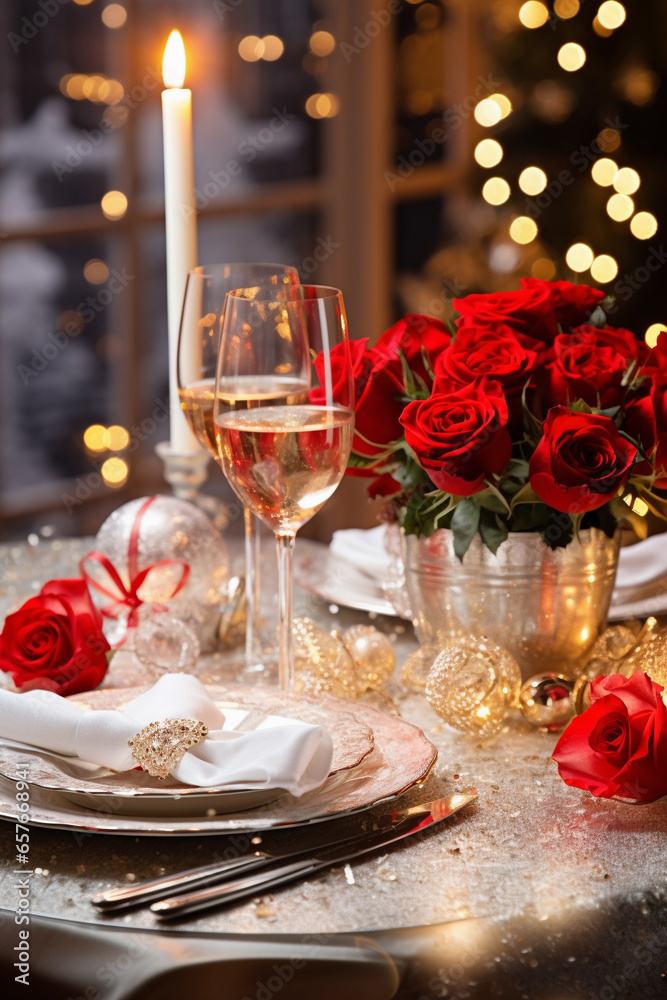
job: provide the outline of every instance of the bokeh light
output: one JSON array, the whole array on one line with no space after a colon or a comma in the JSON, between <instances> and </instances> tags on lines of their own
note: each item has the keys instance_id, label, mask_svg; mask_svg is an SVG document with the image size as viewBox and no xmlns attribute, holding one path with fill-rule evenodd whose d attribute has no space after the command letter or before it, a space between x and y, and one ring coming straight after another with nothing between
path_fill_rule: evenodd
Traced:
<instances>
[{"instance_id":1,"label":"bokeh light","mask_svg":"<svg viewBox=\"0 0 667 1000\"><path fill-rule=\"evenodd\" d=\"M113 425L108 428L108 448L112 451L121 451L128 447L130 440L130 436L127 430L122 425Z\"/></svg>"},{"instance_id":2,"label":"bokeh light","mask_svg":"<svg viewBox=\"0 0 667 1000\"><path fill-rule=\"evenodd\" d=\"M594 162L591 171L592 177L595 183L601 186L611 186L618 172L618 167L614 160L607 158L602 158Z\"/></svg>"},{"instance_id":3,"label":"bokeh light","mask_svg":"<svg viewBox=\"0 0 667 1000\"><path fill-rule=\"evenodd\" d=\"M658 225L656 217L651 213L646 211L642 211L633 216L630 222L630 230L635 237L642 240L649 239L657 233Z\"/></svg>"},{"instance_id":4,"label":"bokeh light","mask_svg":"<svg viewBox=\"0 0 667 1000\"><path fill-rule=\"evenodd\" d=\"M536 223L530 218L526 216L519 216L512 221L509 230L509 234L512 240L519 244L527 244L533 241L536 237L538 233L538 228Z\"/></svg>"},{"instance_id":5,"label":"bokeh light","mask_svg":"<svg viewBox=\"0 0 667 1000\"><path fill-rule=\"evenodd\" d=\"M109 278L109 269L105 262L100 259L94 258L87 261L83 269L83 273L86 280L92 284L102 284Z\"/></svg>"},{"instance_id":6,"label":"bokeh light","mask_svg":"<svg viewBox=\"0 0 667 1000\"><path fill-rule=\"evenodd\" d=\"M624 167L619 169L613 180L613 186L616 192L628 195L632 194L639 189L641 181L640 176L637 171L629 167Z\"/></svg>"},{"instance_id":7,"label":"bokeh light","mask_svg":"<svg viewBox=\"0 0 667 1000\"><path fill-rule=\"evenodd\" d=\"M626 18L626 11L623 5L615 0L605 0L598 9L597 18L600 24L605 28L609 30L615 30L623 24Z\"/></svg>"},{"instance_id":8,"label":"bokeh light","mask_svg":"<svg viewBox=\"0 0 667 1000\"><path fill-rule=\"evenodd\" d=\"M500 205L506 202L510 195L510 186L505 179L498 177L492 177L487 180L482 189L482 195L485 201L494 206Z\"/></svg>"},{"instance_id":9,"label":"bokeh light","mask_svg":"<svg viewBox=\"0 0 667 1000\"><path fill-rule=\"evenodd\" d=\"M549 12L547 6L539 0L527 0L521 7L519 11L519 20L524 27L531 29L539 28L546 23L549 17Z\"/></svg>"},{"instance_id":10,"label":"bokeh light","mask_svg":"<svg viewBox=\"0 0 667 1000\"><path fill-rule=\"evenodd\" d=\"M106 193L101 200L101 206L103 213L107 219L114 220L120 219L124 215L127 210L128 202L126 195L119 191L113 190Z\"/></svg>"},{"instance_id":11,"label":"bokeh light","mask_svg":"<svg viewBox=\"0 0 667 1000\"><path fill-rule=\"evenodd\" d=\"M83 437L84 444L90 451L97 452L101 452L107 450L108 446L108 431L103 425L95 424L88 427L85 431Z\"/></svg>"},{"instance_id":12,"label":"bokeh light","mask_svg":"<svg viewBox=\"0 0 667 1000\"><path fill-rule=\"evenodd\" d=\"M284 51L284 44L278 36L274 35L267 35L262 38L263 48L262 58L266 61L270 62L275 61L281 57Z\"/></svg>"},{"instance_id":13,"label":"bokeh light","mask_svg":"<svg viewBox=\"0 0 667 1000\"><path fill-rule=\"evenodd\" d=\"M500 120L506 117L512 112L512 103L506 95L499 93L494 93L489 96L488 100L493 101L497 104L500 110Z\"/></svg>"},{"instance_id":14,"label":"bokeh light","mask_svg":"<svg viewBox=\"0 0 667 1000\"><path fill-rule=\"evenodd\" d=\"M529 166L522 171L519 177L518 182L520 189L526 194L530 196L536 195L543 191L547 184L548 179L546 173L540 168L536 166Z\"/></svg>"},{"instance_id":15,"label":"bokeh light","mask_svg":"<svg viewBox=\"0 0 667 1000\"><path fill-rule=\"evenodd\" d=\"M127 463L123 459L116 457L110 457L102 465L100 471L105 483L112 488L118 488L126 482L129 471Z\"/></svg>"},{"instance_id":16,"label":"bokeh light","mask_svg":"<svg viewBox=\"0 0 667 1000\"><path fill-rule=\"evenodd\" d=\"M561 46L556 57L561 68L569 72L574 72L582 68L586 61L586 53L583 47L577 43L573 42L568 42Z\"/></svg>"},{"instance_id":17,"label":"bokeh light","mask_svg":"<svg viewBox=\"0 0 667 1000\"><path fill-rule=\"evenodd\" d=\"M667 326L661 323L652 323L647 329L644 337L645 341L649 348L654 348L657 344L658 339L661 333L667 332Z\"/></svg>"},{"instance_id":18,"label":"bokeh light","mask_svg":"<svg viewBox=\"0 0 667 1000\"><path fill-rule=\"evenodd\" d=\"M618 265L615 259L611 255L602 254L595 258L591 266L591 274L594 280L602 284L612 281L618 273Z\"/></svg>"},{"instance_id":19,"label":"bokeh light","mask_svg":"<svg viewBox=\"0 0 667 1000\"><path fill-rule=\"evenodd\" d=\"M554 12L561 20L569 19L575 16L579 12L580 6L579 0L555 0L554 7Z\"/></svg>"},{"instance_id":20,"label":"bokeh light","mask_svg":"<svg viewBox=\"0 0 667 1000\"><path fill-rule=\"evenodd\" d=\"M576 243L569 247L566 253L566 262L569 268L577 273L581 273L589 269L594 259L594 253L590 246L584 243Z\"/></svg>"},{"instance_id":21,"label":"bokeh light","mask_svg":"<svg viewBox=\"0 0 667 1000\"><path fill-rule=\"evenodd\" d=\"M117 29L121 27L126 23L127 17L127 12L124 6L118 3L111 3L104 8L101 14L102 21L106 27L113 29Z\"/></svg>"},{"instance_id":22,"label":"bokeh light","mask_svg":"<svg viewBox=\"0 0 667 1000\"><path fill-rule=\"evenodd\" d=\"M240 56L244 61L253 62L260 60L264 53L264 41L259 36L253 35L249 35L242 38L238 46L238 52Z\"/></svg>"},{"instance_id":23,"label":"bokeh light","mask_svg":"<svg viewBox=\"0 0 667 1000\"><path fill-rule=\"evenodd\" d=\"M311 36L309 42L310 51L315 55L320 57L324 57L332 53L335 48L335 38L330 32L323 30L317 30Z\"/></svg>"},{"instance_id":24,"label":"bokeh light","mask_svg":"<svg viewBox=\"0 0 667 1000\"><path fill-rule=\"evenodd\" d=\"M306 112L311 118L318 119L334 117L339 111L340 107L340 103L339 99L336 95L328 93L317 93L310 96L305 103L305 108Z\"/></svg>"},{"instance_id":25,"label":"bokeh light","mask_svg":"<svg viewBox=\"0 0 667 1000\"><path fill-rule=\"evenodd\" d=\"M621 142L621 138L620 134L616 129L610 128L605 128L598 133L596 140L597 144L602 151L607 152L612 152L620 146Z\"/></svg>"},{"instance_id":26,"label":"bokeh light","mask_svg":"<svg viewBox=\"0 0 667 1000\"><path fill-rule=\"evenodd\" d=\"M624 221L628 219L633 215L634 209L634 202L629 196L617 193L611 196L607 203L607 214L615 221Z\"/></svg>"},{"instance_id":27,"label":"bokeh light","mask_svg":"<svg viewBox=\"0 0 667 1000\"><path fill-rule=\"evenodd\" d=\"M531 266L531 275L536 278L547 281L553 279L556 274L556 267L554 261L548 258L541 257L535 260Z\"/></svg>"},{"instance_id":28,"label":"bokeh light","mask_svg":"<svg viewBox=\"0 0 667 1000\"><path fill-rule=\"evenodd\" d=\"M480 141L476 146L474 152L474 158L479 165L485 168L490 168L495 166L502 160L504 151L500 143L493 139L488 138Z\"/></svg>"},{"instance_id":29,"label":"bokeh light","mask_svg":"<svg viewBox=\"0 0 667 1000\"><path fill-rule=\"evenodd\" d=\"M474 112L474 116L477 122L484 127L491 127L501 120L502 115L502 111L499 104L495 101L489 98L485 98L476 105Z\"/></svg>"}]
</instances>

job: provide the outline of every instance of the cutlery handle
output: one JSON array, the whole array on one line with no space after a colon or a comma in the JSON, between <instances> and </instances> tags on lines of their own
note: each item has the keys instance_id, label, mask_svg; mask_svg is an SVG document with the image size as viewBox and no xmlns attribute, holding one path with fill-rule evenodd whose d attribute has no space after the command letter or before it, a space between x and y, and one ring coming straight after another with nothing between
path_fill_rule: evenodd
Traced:
<instances>
[{"instance_id":1,"label":"cutlery handle","mask_svg":"<svg viewBox=\"0 0 667 1000\"><path fill-rule=\"evenodd\" d=\"M171 919L215 906L229 904L265 891L277 886L309 875L318 870L327 866L327 862L310 859L302 859L283 865L268 872L260 872L228 881L224 884L200 889L188 895L164 898L155 903L149 908L161 919Z\"/></svg>"},{"instance_id":2,"label":"cutlery handle","mask_svg":"<svg viewBox=\"0 0 667 1000\"><path fill-rule=\"evenodd\" d=\"M172 876L164 876L130 886L107 890L93 897L91 901L94 906L105 911L118 910L162 898L165 894L176 893L195 887L210 885L238 872L246 872L263 866L275 859L264 852L258 851L252 854L229 860L188 870Z\"/></svg>"}]
</instances>

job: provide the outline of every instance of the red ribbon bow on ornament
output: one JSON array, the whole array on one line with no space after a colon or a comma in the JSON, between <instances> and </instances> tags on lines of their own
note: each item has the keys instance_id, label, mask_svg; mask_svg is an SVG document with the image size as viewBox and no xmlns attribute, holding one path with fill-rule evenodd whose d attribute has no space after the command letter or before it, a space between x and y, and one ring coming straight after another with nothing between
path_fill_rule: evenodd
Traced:
<instances>
[{"instance_id":1,"label":"red ribbon bow on ornament","mask_svg":"<svg viewBox=\"0 0 667 1000\"><path fill-rule=\"evenodd\" d=\"M138 609L144 602L139 596L138 592L150 573L159 568L170 566L181 566L182 576L166 599L169 600L177 595L185 585L189 577L190 567L186 561L173 559L165 559L151 564L141 571L138 571L138 547L141 522L147 509L158 498L154 496L146 499L137 512L131 529L128 547L128 563L129 589L124 583L119 573L107 556L94 549L80 560L80 571L89 586L110 599L111 603L100 609L104 617L116 619L121 615L123 608L129 608L127 624L128 629L135 627L138 623ZM91 576L85 566L86 560L92 560L103 567L116 591L103 585ZM163 605L155 605L156 609L166 610ZM126 640L122 639L119 645Z\"/></svg>"}]
</instances>

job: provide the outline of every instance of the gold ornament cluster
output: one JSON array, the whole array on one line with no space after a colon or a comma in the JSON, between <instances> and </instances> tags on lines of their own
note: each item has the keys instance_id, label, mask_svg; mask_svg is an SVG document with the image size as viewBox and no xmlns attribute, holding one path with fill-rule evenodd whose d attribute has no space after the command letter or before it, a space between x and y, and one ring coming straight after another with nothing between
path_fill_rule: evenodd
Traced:
<instances>
[{"instance_id":1,"label":"gold ornament cluster","mask_svg":"<svg viewBox=\"0 0 667 1000\"><path fill-rule=\"evenodd\" d=\"M328 632L306 617L294 618L293 625L295 664L295 692L313 695L326 694L345 699L356 699L369 690L379 690L393 675L396 664L396 654L388 637L370 625L355 625L342 634L335 632Z\"/></svg>"},{"instance_id":2,"label":"gold ornament cluster","mask_svg":"<svg viewBox=\"0 0 667 1000\"><path fill-rule=\"evenodd\" d=\"M649 618L643 625L638 622L615 625L606 629L598 639L584 668L577 677L564 672L537 674L522 683L520 669L514 657L506 650L482 635L455 634L442 644L424 644L407 659L401 673L401 680L408 689L425 693L428 701L444 721L461 731L481 736L492 736L502 728L511 709L519 709L526 721L537 728L555 732L565 727L575 714L579 714L590 705L589 691L591 680L616 672L628 677L640 669L667 690L667 630L660 630L656 618Z\"/></svg>"}]
</instances>

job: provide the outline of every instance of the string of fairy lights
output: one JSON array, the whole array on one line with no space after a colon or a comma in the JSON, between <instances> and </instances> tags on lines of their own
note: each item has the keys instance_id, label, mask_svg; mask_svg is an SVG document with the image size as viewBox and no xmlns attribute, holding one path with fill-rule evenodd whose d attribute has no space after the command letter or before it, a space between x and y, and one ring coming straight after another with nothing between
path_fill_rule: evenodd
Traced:
<instances>
[{"instance_id":1,"label":"string of fairy lights","mask_svg":"<svg viewBox=\"0 0 667 1000\"><path fill-rule=\"evenodd\" d=\"M636 196L641 186L641 178L637 170L627 165L620 166L614 159L606 155L593 161L590 170L590 178L598 186L612 189L606 204L606 213L615 223L627 223L632 236L641 241L652 239L658 229L658 221L653 213L636 205ZM597 253L588 243L578 242L571 245L565 253L565 262L572 272L581 276L588 272L595 283L604 286L614 281L618 274L618 262L608 253ZM544 0L526 0L518 10L518 25L528 30L538 30L554 19L566 21L580 13L581 0L555 0L552 14ZM495 93L479 101L473 113L477 123L484 128L492 128L513 112L511 100L505 94ZM591 26L598 36L609 37L626 22L626 8L616 0L605 0L599 5ZM516 182L520 191L530 197L537 197L546 190L549 180L546 172L539 165L528 165L520 172ZM575 73L583 68L588 57L585 48L577 42L566 41L559 48L556 56L559 67L567 73ZM491 171L502 162L504 154L503 144L495 138L483 138L476 145L473 156L480 167ZM511 183L504 177L493 174L484 181L481 193L484 200L491 206L497 207L507 203L512 194ZM531 244L540 232L537 223L527 215L519 215L512 220L509 227L509 238L519 245ZM603 128L597 138L598 149L606 153L614 152L621 146L621 136L615 128ZM552 261L542 257L532 266L535 277L554 277L556 269ZM660 332L667 329L663 323L654 323L645 332L645 341L653 347ZM633 83L637 97L634 103L644 103L643 95L648 85L646 80L637 78Z\"/></svg>"}]
</instances>

